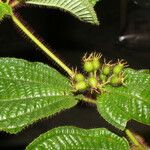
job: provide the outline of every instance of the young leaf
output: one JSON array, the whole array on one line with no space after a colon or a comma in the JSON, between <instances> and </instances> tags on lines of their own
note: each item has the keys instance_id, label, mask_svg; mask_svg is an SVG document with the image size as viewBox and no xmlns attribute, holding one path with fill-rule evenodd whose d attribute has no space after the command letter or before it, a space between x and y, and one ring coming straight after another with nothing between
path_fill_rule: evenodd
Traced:
<instances>
[{"instance_id":1,"label":"young leaf","mask_svg":"<svg viewBox=\"0 0 150 150\"><path fill-rule=\"evenodd\" d=\"M26 126L42 118L47 117L68 108L73 107L77 103L76 99L73 95L70 90L70 86L69 81L58 72L48 66L41 63L32 63L24 60L11 58L1 58L0 61L0 130L2 130L11 133L16 133L22 130Z\"/></svg>"},{"instance_id":2,"label":"young leaf","mask_svg":"<svg viewBox=\"0 0 150 150\"><path fill-rule=\"evenodd\" d=\"M26 149L27 150L37 150L35 149L42 150L56 150L54 149L61 150L78 150L76 149L85 150L110 150L129 150L129 146L127 141L126 140L126 139L120 137L114 134L106 129L102 128L92 129L88 130L70 126L67 126L63 127L59 127L51 130L46 133L41 135L29 145Z\"/></svg>"},{"instance_id":3,"label":"young leaf","mask_svg":"<svg viewBox=\"0 0 150 150\"><path fill-rule=\"evenodd\" d=\"M12 10L10 6L6 3L4 3L0 1L0 20L1 20L7 15L12 15Z\"/></svg>"},{"instance_id":4,"label":"young leaf","mask_svg":"<svg viewBox=\"0 0 150 150\"><path fill-rule=\"evenodd\" d=\"M145 124L150 125L150 75L144 72L132 70L133 69L125 69L124 73L126 77L125 84L124 86L117 87L107 86L106 89L107 92L99 96L98 97L97 105L99 113L111 124L118 128L122 130L124 130L128 121L132 119L142 123Z\"/></svg>"},{"instance_id":5,"label":"young leaf","mask_svg":"<svg viewBox=\"0 0 150 150\"><path fill-rule=\"evenodd\" d=\"M28 4L32 4L36 5L43 6L51 7L60 9L68 12L76 17L81 20L87 22L94 24L99 24L96 14L93 8L94 7L92 3L88 0L46 0L48 1L42 0L26 0L27 5ZM96 3L96 0L92 1L95 3Z\"/></svg>"}]
</instances>

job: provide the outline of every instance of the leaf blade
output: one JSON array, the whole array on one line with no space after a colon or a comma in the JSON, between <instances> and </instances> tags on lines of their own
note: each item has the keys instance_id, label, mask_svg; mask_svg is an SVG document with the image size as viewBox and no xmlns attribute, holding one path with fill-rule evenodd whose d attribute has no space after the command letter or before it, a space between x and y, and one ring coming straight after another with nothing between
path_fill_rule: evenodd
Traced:
<instances>
[{"instance_id":1,"label":"leaf blade","mask_svg":"<svg viewBox=\"0 0 150 150\"><path fill-rule=\"evenodd\" d=\"M98 1L102 1L100 0L89 0L90 4L91 3L94 7L95 5Z\"/></svg>"},{"instance_id":2,"label":"leaf blade","mask_svg":"<svg viewBox=\"0 0 150 150\"><path fill-rule=\"evenodd\" d=\"M33 141L26 149L26 150L43 149L47 150L48 149L73 149L86 149L90 150L97 149L101 149L114 150L112 149L121 150L128 150L129 148L129 146L127 142L124 138L119 137L106 129L103 128L91 129L88 130L70 126L67 126L63 127L59 127L51 130L46 133L45 133Z\"/></svg>"},{"instance_id":3,"label":"leaf blade","mask_svg":"<svg viewBox=\"0 0 150 150\"><path fill-rule=\"evenodd\" d=\"M150 94L149 96L150 90L150 75L144 72L139 71L135 71L131 69L128 69L124 72L127 77L127 79L125 82L125 86L117 87L118 88L115 87L107 86L106 89L108 93L103 94L98 97L97 106L99 112L103 117L105 119L110 123L116 127L122 130L124 130L128 121L132 119L145 124L149 125L150 123L150 117L149 119L150 113Z\"/></svg>"},{"instance_id":4,"label":"leaf blade","mask_svg":"<svg viewBox=\"0 0 150 150\"><path fill-rule=\"evenodd\" d=\"M18 59L10 58L1 58L0 61L0 119L0 130L2 130L11 133L16 133L20 131L25 127L42 118L44 118L66 109L68 109L76 105L77 103L76 99L73 95L70 90L70 84L67 78L64 77L54 69L53 69L48 66L41 63L33 63Z\"/></svg>"},{"instance_id":5,"label":"leaf blade","mask_svg":"<svg viewBox=\"0 0 150 150\"><path fill-rule=\"evenodd\" d=\"M32 4L41 6L45 6L55 8L57 8L68 12L82 21L88 22L93 24L97 24L97 25L99 24L96 13L95 12L93 8L94 7L92 3L87 0L71 0L73 1L67 0L59 0L55 1L51 0L46 1L42 0L27 0L26 3L28 4ZM96 3L94 0L94 4Z\"/></svg>"}]
</instances>

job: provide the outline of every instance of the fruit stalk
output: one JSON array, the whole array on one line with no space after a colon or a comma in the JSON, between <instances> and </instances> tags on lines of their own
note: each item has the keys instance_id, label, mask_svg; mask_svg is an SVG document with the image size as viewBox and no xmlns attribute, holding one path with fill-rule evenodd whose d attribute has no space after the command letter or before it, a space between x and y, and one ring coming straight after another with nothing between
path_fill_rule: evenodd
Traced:
<instances>
[{"instance_id":1,"label":"fruit stalk","mask_svg":"<svg viewBox=\"0 0 150 150\"><path fill-rule=\"evenodd\" d=\"M48 48L37 38L25 27L17 17L17 15L16 17L13 13L12 18L12 19L17 26L21 29L21 31L25 33L37 46L43 51L52 59L64 70L72 77L74 74L74 72L67 66L56 56L51 52L52 50Z\"/></svg>"}]
</instances>

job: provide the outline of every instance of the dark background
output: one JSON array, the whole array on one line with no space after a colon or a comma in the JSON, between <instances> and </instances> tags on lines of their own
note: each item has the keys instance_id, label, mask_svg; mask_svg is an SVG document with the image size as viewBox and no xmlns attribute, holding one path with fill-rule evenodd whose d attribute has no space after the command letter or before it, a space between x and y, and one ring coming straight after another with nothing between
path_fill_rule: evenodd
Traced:
<instances>
[{"instance_id":1,"label":"dark background","mask_svg":"<svg viewBox=\"0 0 150 150\"><path fill-rule=\"evenodd\" d=\"M137 69L150 68L150 48L148 39L149 34L146 43L143 39L141 43L132 38L120 41L121 37L125 35L132 34L137 40L137 34L141 35L150 31L150 26L145 26L143 24L147 25L147 23L139 22L144 26L140 31L140 33L134 31L139 31L139 27L133 25L137 25L135 18L135 12L139 13L143 19L142 15L149 17L148 10L145 13L145 7L142 12L142 7L133 2L129 2L127 6L127 12L126 9L126 5L119 0L104 0L96 4L95 9L101 24L98 26L91 25L80 21L68 14L54 9L46 9L35 7L22 7L17 9L16 13L23 19L25 24L28 23L28 27L35 29L33 31L40 39L44 39L44 42L52 48L56 55L60 57L68 66L73 67L78 66L80 69L80 61L85 52L90 52L94 51L101 52L105 58L117 60L118 58L127 60L130 66L131 67ZM65 111L52 117L40 121L31 125L20 133L16 135L12 135L1 132L0 135L0 150L11 149L23 149L34 139L41 133L45 132L52 128L63 125L73 125L79 127L86 128L107 127L112 131L118 134L123 135L122 133L110 125L99 115L94 106L90 106L81 102L79 105L69 110ZM56 64L52 63L45 54L38 49L13 23L10 19L6 19L0 23L0 57L14 57L26 59L32 61L40 61L56 67ZM143 136L146 141L150 143L150 127L131 120L128 124L128 128ZM65 75L66 75L59 67L58 69Z\"/></svg>"}]
</instances>

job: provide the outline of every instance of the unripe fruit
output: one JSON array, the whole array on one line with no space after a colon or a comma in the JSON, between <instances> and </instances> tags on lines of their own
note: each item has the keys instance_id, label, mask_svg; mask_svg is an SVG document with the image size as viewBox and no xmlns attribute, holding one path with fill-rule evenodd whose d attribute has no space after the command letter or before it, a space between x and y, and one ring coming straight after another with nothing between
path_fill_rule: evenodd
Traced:
<instances>
[{"instance_id":1,"label":"unripe fruit","mask_svg":"<svg viewBox=\"0 0 150 150\"><path fill-rule=\"evenodd\" d=\"M110 74L111 70L110 66L106 64L106 65L103 66L102 73L107 76L108 75Z\"/></svg>"},{"instance_id":2,"label":"unripe fruit","mask_svg":"<svg viewBox=\"0 0 150 150\"><path fill-rule=\"evenodd\" d=\"M113 72L114 74L118 74L121 73L124 67L124 64L118 63L120 64L118 64L113 68Z\"/></svg>"},{"instance_id":3,"label":"unripe fruit","mask_svg":"<svg viewBox=\"0 0 150 150\"><path fill-rule=\"evenodd\" d=\"M99 77L102 82L105 82L107 78L107 76L103 74L99 74L101 75Z\"/></svg>"},{"instance_id":4,"label":"unripe fruit","mask_svg":"<svg viewBox=\"0 0 150 150\"><path fill-rule=\"evenodd\" d=\"M116 76L118 75L113 75L110 80L110 82L113 86L117 86L122 84L122 77Z\"/></svg>"},{"instance_id":5,"label":"unripe fruit","mask_svg":"<svg viewBox=\"0 0 150 150\"><path fill-rule=\"evenodd\" d=\"M84 71L88 72L92 72L94 68L93 69L93 65L91 61L85 61L84 64L83 69L84 67Z\"/></svg>"},{"instance_id":6,"label":"unripe fruit","mask_svg":"<svg viewBox=\"0 0 150 150\"><path fill-rule=\"evenodd\" d=\"M93 77L89 77L88 80L89 85L93 88L96 88L98 83L97 79Z\"/></svg>"},{"instance_id":7,"label":"unripe fruit","mask_svg":"<svg viewBox=\"0 0 150 150\"><path fill-rule=\"evenodd\" d=\"M77 82L75 85L75 89L78 91L83 91L87 89L87 83L84 81L79 81L81 82Z\"/></svg>"},{"instance_id":8,"label":"unripe fruit","mask_svg":"<svg viewBox=\"0 0 150 150\"><path fill-rule=\"evenodd\" d=\"M84 74L79 73L75 75L74 80L77 82L83 81L85 79L83 75Z\"/></svg>"},{"instance_id":9,"label":"unripe fruit","mask_svg":"<svg viewBox=\"0 0 150 150\"><path fill-rule=\"evenodd\" d=\"M95 70L98 70L100 67L100 62L98 58L94 58L92 62L93 66L94 71Z\"/></svg>"}]
</instances>

